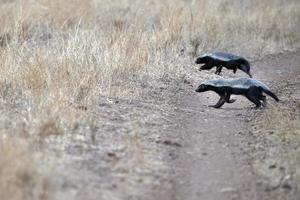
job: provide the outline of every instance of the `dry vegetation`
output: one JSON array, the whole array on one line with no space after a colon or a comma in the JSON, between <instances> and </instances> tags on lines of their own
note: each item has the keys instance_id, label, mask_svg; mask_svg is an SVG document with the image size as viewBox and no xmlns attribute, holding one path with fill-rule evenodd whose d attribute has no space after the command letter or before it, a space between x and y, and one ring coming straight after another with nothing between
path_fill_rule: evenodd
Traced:
<instances>
[{"instance_id":1,"label":"dry vegetation","mask_svg":"<svg viewBox=\"0 0 300 200\"><path fill-rule=\"evenodd\" d=\"M258 175L266 180L267 190L276 190L281 187L288 191L299 187L300 172L299 174L300 159L299 155L300 151L299 147L300 139L300 103L299 105L300 94L298 89L300 85L298 78L292 78L283 82L278 90L281 96L281 103L277 106L270 106L266 112L255 115L254 131L256 138L253 140L257 140L255 148L258 149L264 149L264 151L257 151L260 156L253 156L253 163L254 170Z\"/></svg>"},{"instance_id":2,"label":"dry vegetation","mask_svg":"<svg viewBox=\"0 0 300 200\"><path fill-rule=\"evenodd\" d=\"M37 184L43 182L40 173L45 173L47 162L40 162L32 155L45 153L37 147L48 138L61 137L68 141L68 135L74 136L78 130L78 124L83 124L86 128L81 132L90 132L94 138L96 122L100 120L97 116L86 113L86 109L97 106L99 98L108 98L115 97L129 99L138 99L143 97L144 88L150 85L154 87L157 80L163 78L171 78L176 79L184 75L185 68L191 68L194 56L205 51L214 50L227 50L252 58L299 48L300 44L300 2L276 0L255 1L197 0L186 1L180 0L149 0L145 1L129 0L20 0L6 1L2 0L0 4L0 95L0 107L1 111L0 124L1 135L0 140L1 157L0 162L0 199L42 199L43 188ZM20 148L14 139L27 143ZM25 190L19 185L27 185Z\"/></svg>"},{"instance_id":3,"label":"dry vegetation","mask_svg":"<svg viewBox=\"0 0 300 200\"><path fill-rule=\"evenodd\" d=\"M300 84L298 78L291 78L283 83L278 90L281 94L281 106L271 106L268 110L268 112L265 112L260 116L256 120L263 129L265 131L276 137L279 137L282 141L289 140L299 140L300 128L300 105L299 101L300 97L300 94L298 89Z\"/></svg>"}]
</instances>

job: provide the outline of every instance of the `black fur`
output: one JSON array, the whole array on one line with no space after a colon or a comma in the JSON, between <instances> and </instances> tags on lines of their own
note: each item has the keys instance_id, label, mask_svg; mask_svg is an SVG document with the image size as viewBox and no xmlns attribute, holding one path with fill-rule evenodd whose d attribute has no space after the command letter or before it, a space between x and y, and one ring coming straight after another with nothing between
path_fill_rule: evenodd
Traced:
<instances>
[{"instance_id":1,"label":"black fur","mask_svg":"<svg viewBox=\"0 0 300 200\"><path fill-rule=\"evenodd\" d=\"M214 52L216 53L206 54L197 58L195 62L197 64L204 64L198 69L201 70L209 70L215 67L217 68L215 73L220 75L222 68L223 67L224 67L230 70L234 70L233 71L235 74L238 68L239 69L243 71L249 75L252 79L252 76L250 72L250 64L245 58L237 56L232 54L219 52Z\"/></svg>"},{"instance_id":2,"label":"black fur","mask_svg":"<svg viewBox=\"0 0 300 200\"><path fill-rule=\"evenodd\" d=\"M279 101L278 97L273 93L262 83L254 79L251 79L247 78L247 85L243 85L239 84L235 85L233 84L229 86L229 83L228 85L224 84L224 86L221 86L217 84L210 84L216 81L217 83L219 79L213 80L215 81L209 82L209 81L201 84L196 90L196 92L200 92L213 91L219 94L220 98L216 105L211 106L209 107L219 108L225 104L223 103L232 103L236 100L230 99L231 94L232 95L242 95L255 104L257 106L254 108L258 108L262 106L266 107L266 96L262 94L265 93L273 98L277 101ZM232 81L227 81L230 82L236 81L238 82L242 82L239 80L245 80L245 78L243 79L232 79ZM224 81L224 79L220 79L220 82Z\"/></svg>"}]
</instances>

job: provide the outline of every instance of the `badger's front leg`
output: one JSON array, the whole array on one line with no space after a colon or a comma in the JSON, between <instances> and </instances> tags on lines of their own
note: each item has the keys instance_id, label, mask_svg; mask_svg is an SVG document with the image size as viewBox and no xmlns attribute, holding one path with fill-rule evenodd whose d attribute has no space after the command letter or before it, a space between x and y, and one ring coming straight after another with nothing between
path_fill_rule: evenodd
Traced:
<instances>
[{"instance_id":1,"label":"badger's front leg","mask_svg":"<svg viewBox=\"0 0 300 200\"><path fill-rule=\"evenodd\" d=\"M237 100L235 99L230 99L230 94L227 98L226 96L226 102L229 103L233 103Z\"/></svg>"},{"instance_id":2,"label":"badger's front leg","mask_svg":"<svg viewBox=\"0 0 300 200\"><path fill-rule=\"evenodd\" d=\"M249 89L248 93L246 95L247 98L257 106L255 107L256 109L261 107L262 105L263 104L259 101L262 99L262 95L260 89L256 86L251 86Z\"/></svg>"},{"instance_id":3,"label":"badger's front leg","mask_svg":"<svg viewBox=\"0 0 300 200\"><path fill-rule=\"evenodd\" d=\"M237 67L235 66L233 70L234 75L237 71Z\"/></svg>"},{"instance_id":4,"label":"badger's front leg","mask_svg":"<svg viewBox=\"0 0 300 200\"><path fill-rule=\"evenodd\" d=\"M209 107L220 108L223 104L224 106L224 104L226 101L225 96L223 95L221 96L220 97L220 98L216 105L209 105Z\"/></svg>"},{"instance_id":5,"label":"badger's front leg","mask_svg":"<svg viewBox=\"0 0 300 200\"><path fill-rule=\"evenodd\" d=\"M237 100L235 99L230 99L231 94L229 92L225 92L225 95L224 93L226 103L233 103Z\"/></svg>"},{"instance_id":6,"label":"badger's front leg","mask_svg":"<svg viewBox=\"0 0 300 200\"><path fill-rule=\"evenodd\" d=\"M218 75L221 73L222 67L223 66L217 66L217 68L215 74L219 74Z\"/></svg>"}]
</instances>

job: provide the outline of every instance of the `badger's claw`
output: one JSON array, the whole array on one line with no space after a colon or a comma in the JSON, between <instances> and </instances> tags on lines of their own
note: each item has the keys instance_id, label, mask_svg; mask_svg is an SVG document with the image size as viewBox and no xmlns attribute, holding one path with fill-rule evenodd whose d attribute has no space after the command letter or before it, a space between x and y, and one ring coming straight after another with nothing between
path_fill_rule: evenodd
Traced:
<instances>
[{"instance_id":1,"label":"badger's claw","mask_svg":"<svg viewBox=\"0 0 300 200\"><path fill-rule=\"evenodd\" d=\"M237 99L231 99L226 103L234 103L236 100Z\"/></svg>"},{"instance_id":2,"label":"badger's claw","mask_svg":"<svg viewBox=\"0 0 300 200\"><path fill-rule=\"evenodd\" d=\"M209 105L209 107L219 108L226 102L224 96L221 96L219 100L216 105Z\"/></svg>"},{"instance_id":3,"label":"badger's claw","mask_svg":"<svg viewBox=\"0 0 300 200\"><path fill-rule=\"evenodd\" d=\"M217 109L220 108L219 106L215 105L208 105L208 107L217 108Z\"/></svg>"}]
</instances>

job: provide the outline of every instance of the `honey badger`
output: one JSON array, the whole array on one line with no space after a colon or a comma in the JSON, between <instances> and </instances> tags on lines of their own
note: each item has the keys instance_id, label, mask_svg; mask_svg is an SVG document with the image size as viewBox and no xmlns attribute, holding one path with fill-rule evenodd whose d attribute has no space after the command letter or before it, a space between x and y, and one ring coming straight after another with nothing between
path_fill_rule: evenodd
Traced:
<instances>
[{"instance_id":1,"label":"honey badger","mask_svg":"<svg viewBox=\"0 0 300 200\"><path fill-rule=\"evenodd\" d=\"M219 52L215 52L213 53L205 54L197 58L195 62L197 64L204 64L199 69L199 71L204 70L209 70L216 66L216 70L215 74L220 74L222 69L222 67L224 67L228 69L232 70L235 74L238 68L248 74L251 79L253 77L252 76L250 72L250 65L248 61L245 58L231 54L227 53Z\"/></svg>"},{"instance_id":2,"label":"honey badger","mask_svg":"<svg viewBox=\"0 0 300 200\"><path fill-rule=\"evenodd\" d=\"M266 96L262 94L264 93L270 96L278 102L279 100L277 96L273 93L270 90L265 84L255 79L251 78L238 78L226 79L221 78L209 80L201 84L196 90L196 92L214 91L219 94L220 98L216 105L210 106L208 107L220 108L225 102L230 103L236 102L235 99L230 99L231 94L238 95L243 95L256 105L255 109L262 106L266 107Z\"/></svg>"}]
</instances>

